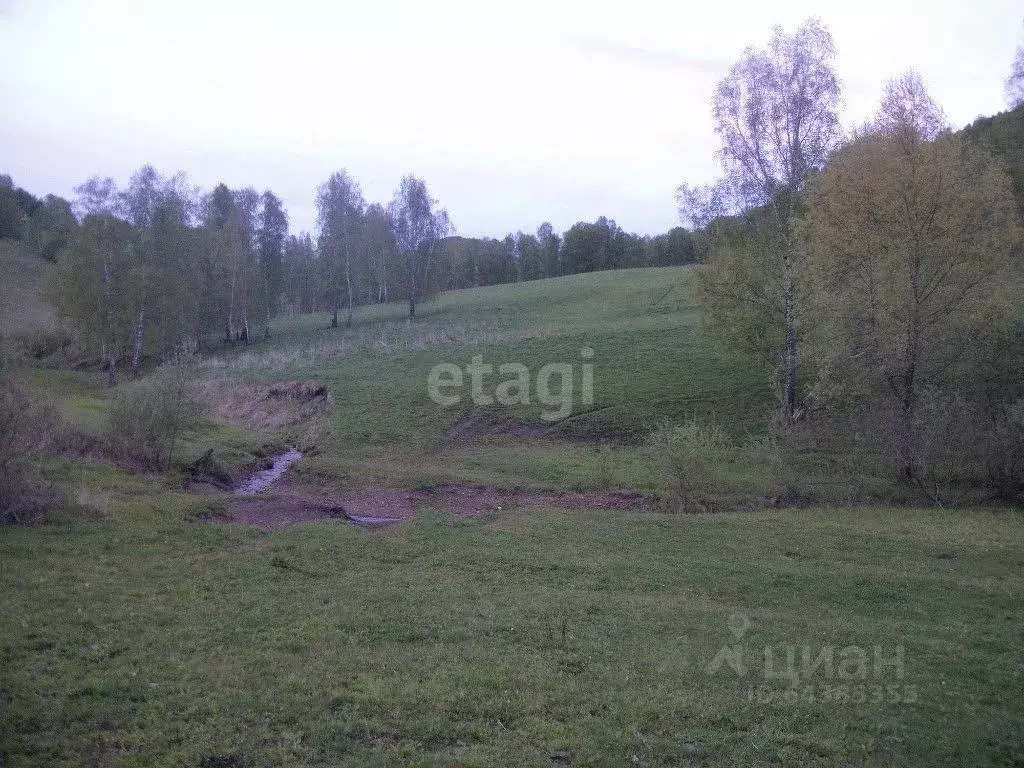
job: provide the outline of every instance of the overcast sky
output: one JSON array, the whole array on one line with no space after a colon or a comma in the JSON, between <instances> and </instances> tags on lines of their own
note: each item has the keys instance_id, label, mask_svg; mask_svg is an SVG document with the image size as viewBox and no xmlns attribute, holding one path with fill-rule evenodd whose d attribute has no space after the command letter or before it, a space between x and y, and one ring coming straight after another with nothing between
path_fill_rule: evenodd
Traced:
<instances>
[{"instance_id":1,"label":"overcast sky","mask_svg":"<svg viewBox=\"0 0 1024 768\"><path fill-rule=\"evenodd\" d=\"M72 196L73 187L92 175L110 175L123 185L135 168L149 161L165 174L184 169L194 183L208 189L217 183L273 189L285 202L294 231L314 226L314 189L335 169L345 168L358 179L368 200L387 201L404 172L423 176L462 234L498 236L550 220L558 231L605 214L630 231L657 233L677 224L673 193L679 182L706 183L717 173L709 104L714 85L747 44L764 44L776 22L791 31L808 15L818 14L835 35L847 124L859 123L873 111L886 78L914 66L956 126L1003 109L1002 85L1023 33L1021 0L863 0L825 5L818 0L738 2L505 0L316 2L309 0L0 0L0 169L32 193Z\"/></svg>"}]
</instances>

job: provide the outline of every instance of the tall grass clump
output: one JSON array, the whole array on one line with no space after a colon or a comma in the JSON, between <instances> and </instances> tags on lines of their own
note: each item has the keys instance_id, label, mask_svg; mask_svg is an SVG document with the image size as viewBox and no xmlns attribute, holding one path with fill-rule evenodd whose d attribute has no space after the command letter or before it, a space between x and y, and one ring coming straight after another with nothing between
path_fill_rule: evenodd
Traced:
<instances>
[{"instance_id":1,"label":"tall grass clump","mask_svg":"<svg viewBox=\"0 0 1024 768\"><path fill-rule=\"evenodd\" d=\"M187 362L177 362L162 367L144 379L122 385L117 391L111 405L107 436L108 446L117 457L137 464L146 469L163 470L170 468L176 442L186 430L194 426L202 413L196 388L194 366Z\"/></svg>"},{"instance_id":2,"label":"tall grass clump","mask_svg":"<svg viewBox=\"0 0 1024 768\"><path fill-rule=\"evenodd\" d=\"M663 423L650 435L649 448L654 458L661 465L662 489L662 499L668 507L686 512L710 511L717 487L715 470L732 459L733 448L728 437L719 425L702 423L691 420L681 424Z\"/></svg>"}]
</instances>

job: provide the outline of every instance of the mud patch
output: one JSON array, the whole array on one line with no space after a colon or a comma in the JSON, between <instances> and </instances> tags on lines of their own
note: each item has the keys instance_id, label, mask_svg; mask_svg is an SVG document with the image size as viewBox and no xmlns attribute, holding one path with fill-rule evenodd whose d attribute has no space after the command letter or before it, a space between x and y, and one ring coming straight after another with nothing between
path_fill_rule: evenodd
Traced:
<instances>
[{"instance_id":1,"label":"mud patch","mask_svg":"<svg viewBox=\"0 0 1024 768\"><path fill-rule=\"evenodd\" d=\"M561 493L504 489L483 485L449 484L422 491L377 487L358 488L318 494L296 488L284 488L276 498L244 498L229 503L226 512L228 519L234 522L275 529L310 521L338 519L361 525L376 527L401 522L415 515L418 510L427 508L460 516L477 517L525 506L547 507L578 510L597 510L648 511L655 508L655 499L643 494L627 491Z\"/></svg>"}]
</instances>

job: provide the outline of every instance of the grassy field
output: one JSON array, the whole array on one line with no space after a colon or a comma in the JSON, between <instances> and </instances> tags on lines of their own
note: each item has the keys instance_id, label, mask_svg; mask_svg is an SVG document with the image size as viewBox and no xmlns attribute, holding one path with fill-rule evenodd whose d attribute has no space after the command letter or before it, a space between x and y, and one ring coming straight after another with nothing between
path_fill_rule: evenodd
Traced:
<instances>
[{"instance_id":1,"label":"grassy field","mask_svg":"<svg viewBox=\"0 0 1024 768\"><path fill-rule=\"evenodd\" d=\"M732 444L731 458L710 470L728 505L759 510L701 515L518 507L464 519L430 507L402 526L372 532L334 521L271 531L216 522L230 496L185 492L179 472L140 476L101 457L48 456L47 476L70 489L83 515L46 526L0 529L0 761L1 765L374 766L795 766L1024 765L1024 516L1011 509L936 510L842 506L847 493L882 479L840 457L806 451L787 474L759 449L774 404L770 376L702 330L686 267L600 273L443 294L424 303L414 324L398 304L359 310L353 329L328 329L326 314L280 318L270 341L206 354L199 363L209 407L206 423L186 436L178 458L184 464L211 448L224 465L241 470L260 446L297 443L308 452L291 473L294 485L316 489L377 485L405 488L465 482L558 491L618 488L657 492L664 478L645 437L656 423L694 418L721 423ZM578 381L583 347L594 349L594 403L553 424L541 420L539 403L508 409L437 406L427 395L427 373L437 363L523 363L534 376L544 363L572 363ZM16 378L82 439L102 436L110 399L101 374L27 367ZM295 379L325 384L333 403L312 421L258 422L256 397L269 383ZM830 507L765 511L763 502L795 481Z\"/></svg>"},{"instance_id":2,"label":"grassy field","mask_svg":"<svg viewBox=\"0 0 1024 768\"><path fill-rule=\"evenodd\" d=\"M865 510L800 511L696 517L520 510L473 520L426 513L399 529L376 534L339 523L311 524L276 533L189 521L178 500L154 498L161 518L0 532L0 629L3 678L0 730L7 765L369 765L373 766L712 765L1021 765L1024 722L1021 604L1024 525L1014 513ZM765 676L764 647L781 659L788 649L865 649L867 677L838 665L794 681ZM712 665L721 648L740 646L746 673ZM902 649L902 667L874 663L875 646L890 660Z\"/></svg>"}]
</instances>

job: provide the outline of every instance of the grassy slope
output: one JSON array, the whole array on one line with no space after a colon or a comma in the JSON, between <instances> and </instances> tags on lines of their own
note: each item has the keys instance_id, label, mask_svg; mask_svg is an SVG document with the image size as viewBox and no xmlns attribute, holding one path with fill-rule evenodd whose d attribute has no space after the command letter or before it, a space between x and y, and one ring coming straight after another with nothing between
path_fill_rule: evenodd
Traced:
<instances>
[{"instance_id":1,"label":"grassy slope","mask_svg":"<svg viewBox=\"0 0 1024 768\"><path fill-rule=\"evenodd\" d=\"M54 319L53 309L42 297L49 265L27 252L19 242L3 239L0 243L0 337L10 334L53 327Z\"/></svg>"},{"instance_id":2,"label":"grassy slope","mask_svg":"<svg viewBox=\"0 0 1024 768\"><path fill-rule=\"evenodd\" d=\"M211 365L225 375L246 378L306 378L324 382L334 394L333 441L305 465L305 471L366 481L413 485L443 480L462 480L551 487L557 489L594 487L610 452L615 484L649 488L654 482L647 457L634 448L598 450L592 441L604 436L643 435L664 418L680 421L691 416L721 421L736 435L759 430L773 399L766 374L748 361L726 352L700 329L687 267L595 273L527 283L446 293L422 305L417 323L407 324L401 304L360 310L352 330L326 328L326 314L283 319L276 324L273 342L217 358ZM432 366L445 361L464 367L476 353L492 364L522 362L534 376L545 362L572 363L578 392L583 346L594 348L595 403L556 425L556 434L581 439L570 443L493 437L440 453L435 450L449 428L471 412L466 383L463 402L444 410L427 398L427 375ZM500 412L526 424L543 424L535 397L530 406ZM488 391L504 377L494 375Z\"/></svg>"},{"instance_id":3,"label":"grassy slope","mask_svg":"<svg viewBox=\"0 0 1024 768\"><path fill-rule=\"evenodd\" d=\"M365 765L483 766L572 765L1013 765L1022 763L1021 601L1024 524L1019 513L832 510L690 517L520 510L477 522L427 514L399 530L371 533L333 523L273 533L194 521L221 501L187 496L159 478L136 478L98 463L62 458L50 464L51 476L77 488L79 500L106 513L106 521L0 531L0 752L6 764ZM492 362L574 361L582 344L594 346L599 410L563 426L571 435L641 431L661 417L716 416L736 435L759 429L772 397L764 376L699 331L685 268L598 274L446 294L424 305L422 321L409 326L397 305L367 310L351 330L326 330L324 315L281 320L272 342L210 360L209 370L231 379L314 378L333 391L332 436L299 467L314 478L403 483L456 478L565 487L598 485L604 461L624 486L654 483L651 456L628 444L608 454L588 443L496 437L443 452L436 445L465 411L439 409L425 395L426 370L437 361L465 362L480 351ZM905 679L849 681L870 696L877 682L914 686L916 704L768 704L747 700L750 685L785 687L786 682L703 669L721 646L736 642L727 621L734 612L748 613L753 623L741 640L751 663L766 644L905 647ZM85 432L100 430L107 398L100 375L34 371L21 379ZM192 438L183 456L215 443L236 454L258 441L288 437L210 425ZM778 480L749 465L729 470L741 489L770 489ZM515 413L522 422L536 422L537 408ZM818 677L818 692L843 680Z\"/></svg>"}]
</instances>

